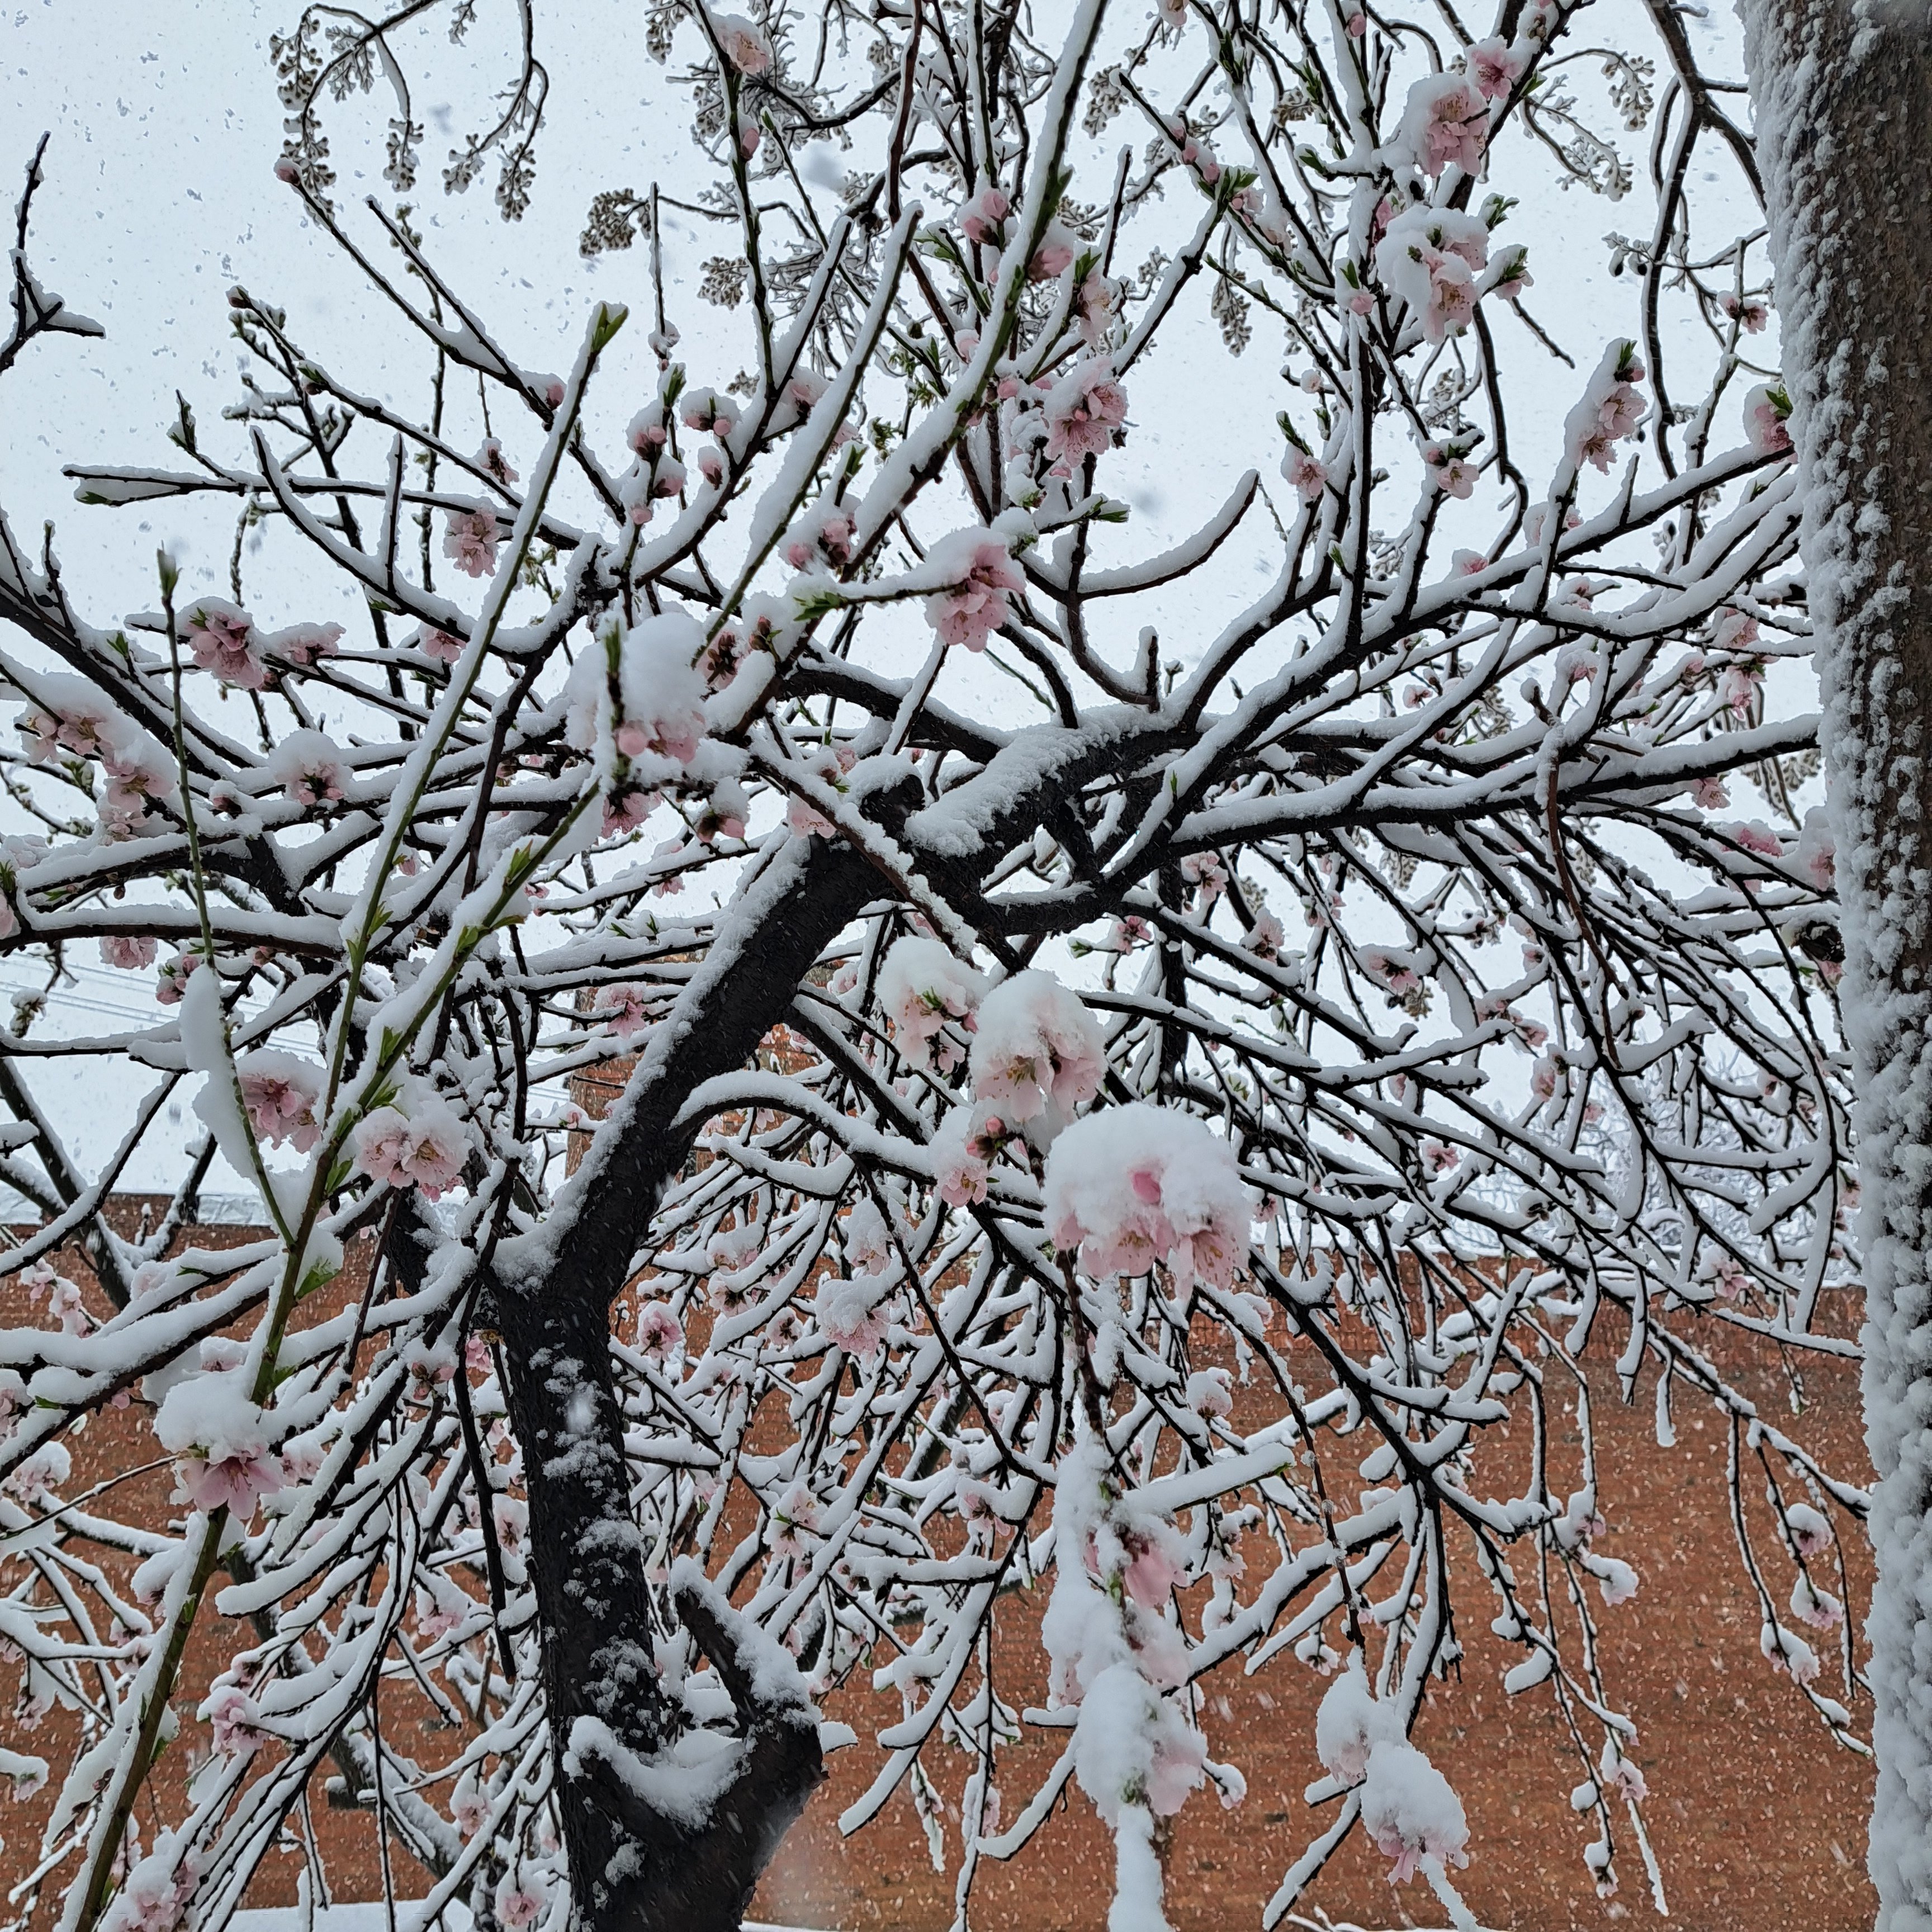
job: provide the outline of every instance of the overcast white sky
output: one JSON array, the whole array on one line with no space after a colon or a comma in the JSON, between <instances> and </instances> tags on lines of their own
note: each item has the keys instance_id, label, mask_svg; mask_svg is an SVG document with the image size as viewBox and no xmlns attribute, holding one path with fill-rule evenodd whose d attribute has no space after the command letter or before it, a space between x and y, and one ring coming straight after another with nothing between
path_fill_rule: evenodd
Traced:
<instances>
[{"instance_id":1,"label":"overcast white sky","mask_svg":"<svg viewBox=\"0 0 1932 1932\"><path fill-rule=\"evenodd\" d=\"M181 391L218 455L241 454L220 410L239 394L224 292L236 280L288 310L292 332L350 382L416 412L423 401L429 358L383 302L366 289L272 172L282 134L268 43L296 18L294 0L0 0L0 178L8 206L40 130L52 130L30 254L43 282L107 326L106 340L42 343L0 388L0 502L22 536L52 517L72 593L96 621L152 604L154 546L175 548L192 586L225 589L232 506L82 508L58 472L64 461L172 464L165 434ZM652 388L647 265L641 250L586 263L576 248L585 208L598 190L662 182L691 194L700 181L680 90L646 56L638 0L537 0L540 55L551 73L552 104L530 216L508 227L496 215L488 174L465 199L446 198L439 176L448 149L513 69L509 0L484 0L468 44L450 47L440 10L399 44L429 133L416 206L431 253L526 367L567 367L596 299L634 303L638 318L607 358L592 428L610 440ZM1136 512L1114 542L1128 554L1162 548L1200 523L1250 463L1276 483L1282 339L1263 320L1240 362L1203 340L1205 290L1197 320L1137 369L1130 385L1135 434L1104 479ZM1605 232L1648 232L1651 206L1643 188L1622 205L1534 185L1499 164L1498 184L1524 198L1510 233L1532 243L1532 309L1587 370L1610 337L1631 328L1636 289L1608 275ZM722 385L744 360L740 322L694 300L704 259L736 251L733 232L676 216L666 226L669 292L694 380ZM1274 568L1264 520L1253 518L1206 586L1192 579L1154 611L1168 653L1186 658ZM96 1072L46 1066L34 1078L85 1163L98 1162L119 1138L148 1076L104 1083ZM1531 472L1552 453L1579 380L1499 320L1532 407L1514 430ZM354 614L343 590L286 551L250 559L250 596L269 622ZM341 197L374 253L387 254L358 198L377 191L385 100L331 108ZM50 1021L61 1034L104 1030L116 1013L154 1013L147 980L79 961ZM1192 222L1192 211L1169 204L1127 230L1121 255L1130 266ZM1587 18L1597 38L1624 41L1642 32L1640 0L1603 0ZM1727 8L1688 23L1705 46L1735 43ZM160 1146L129 1175L136 1186L168 1185L170 1150ZM0 998L33 979L18 956L0 964ZM849 160L826 151L810 175L832 178ZM1102 148L1145 136L1117 123ZM1625 138L1642 171L1646 135Z\"/></svg>"}]
</instances>

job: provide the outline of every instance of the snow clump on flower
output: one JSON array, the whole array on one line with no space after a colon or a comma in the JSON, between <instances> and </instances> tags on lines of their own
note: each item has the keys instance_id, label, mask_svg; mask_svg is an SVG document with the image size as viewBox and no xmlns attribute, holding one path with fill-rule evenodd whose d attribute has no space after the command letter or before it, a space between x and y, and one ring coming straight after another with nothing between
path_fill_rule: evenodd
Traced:
<instances>
[{"instance_id":1,"label":"snow clump on flower","mask_svg":"<svg viewBox=\"0 0 1932 1932\"><path fill-rule=\"evenodd\" d=\"M1000 982L982 1000L968 1070L976 1101L998 1110L1009 1125L1043 1119L1049 1136L1098 1092L1104 1072L1106 1042L1080 998L1046 972L1030 968Z\"/></svg>"},{"instance_id":2,"label":"snow clump on flower","mask_svg":"<svg viewBox=\"0 0 1932 1932\"><path fill-rule=\"evenodd\" d=\"M320 730L304 729L294 731L280 740L264 763L264 772L298 804L311 808L345 798L349 778L341 748Z\"/></svg>"},{"instance_id":3,"label":"snow clump on flower","mask_svg":"<svg viewBox=\"0 0 1932 1932\"><path fill-rule=\"evenodd\" d=\"M1634 386L1644 380L1646 372L1631 341L1612 343L1586 388L1584 395L1565 418L1565 452L1569 461L1580 467L1587 461L1600 471L1608 471L1615 443L1634 436L1649 410Z\"/></svg>"},{"instance_id":4,"label":"snow clump on flower","mask_svg":"<svg viewBox=\"0 0 1932 1932\"><path fill-rule=\"evenodd\" d=\"M239 1366L196 1372L170 1388L156 1414L153 1426L158 1441L175 1456L178 1498L208 1514L224 1506L242 1523L251 1520L259 1499L285 1486L286 1472L270 1443L265 1412L249 1396Z\"/></svg>"},{"instance_id":5,"label":"snow clump on flower","mask_svg":"<svg viewBox=\"0 0 1932 1932\"><path fill-rule=\"evenodd\" d=\"M620 755L652 782L677 777L696 760L705 730L706 682L696 663L706 642L700 626L688 612L671 609L625 630L614 626L574 664L566 687L565 739L574 748L593 754L600 773L613 774Z\"/></svg>"},{"instance_id":6,"label":"snow clump on flower","mask_svg":"<svg viewBox=\"0 0 1932 1932\"><path fill-rule=\"evenodd\" d=\"M1376 272L1389 292L1404 302L1421 320L1426 340L1439 344L1450 332L1460 330L1472 321L1481 290L1475 278L1487 265L1490 230L1481 218L1424 205L1409 209L1392 220L1375 252Z\"/></svg>"},{"instance_id":7,"label":"snow clump on flower","mask_svg":"<svg viewBox=\"0 0 1932 1932\"><path fill-rule=\"evenodd\" d=\"M268 679L251 616L238 606L222 598L202 598L188 609L183 620L182 633L197 667L214 674L224 682L244 689L261 689Z\"/></svg>"},{"instance_id":8,"label":"snow clump on flower","mask_svg":"<svg viewBox=\"0 0 1932 1932\"><path fill-rule=\"evenodd\" d=\"M1396 145L1428 176L1438 176L1453 164L1474 176L1483 169L1488 130L1488 108L1482 92L1468 76L1450 73L1431 76L1416 82L1409 91Z\"/></svg>"},{"instance_id":9,"label":"snow clump on flower","mask_svg":"<svg viewBox=\"0 0 1932 1932\"><path fill-rule=\"evenodd\" d=\"M948 1021L970 1022L988 987L983 975L956 960L942 944L928 938L909 937L899 939L888 954L879 976L878 992L902 1054L913 1064L923 1067L930 1063L932 1042Z\"/></svg>"},{"instance_id":10,"label":"snow clump on flower","mask_svg":"<svg viewBox=\"0 0 1932 1932\"><path fill-rule=\"evenodd\" d=\"M1198 1279L1226 1289L1246 1256L1255 1202L1240 1178L1232 1148L1203 1122L1170 1110L1138 1102L1101 1110L1071 1124L1056 1140L1048 1157L1044 1198L1046 1226L1056 1248L1078 1251L1082 1268L1095 1279L1141 1275L1164 1260L1184 1288Z\"/></svg>"},{"instance_id":11,"label":"snow clump on flower","mask_svg":"<svg viewBox=\"0 0 1932 1932\"><path fill-rule=\"evenodd\" d=\"M469 1132L460 1118L446 1101L433 1096L415 1100L406 1112L395 1105L376 1108L357 1124L352 1138L356 1169L374 1181L400 1189L416 1186L432 1202L454 1186L460 1175L470 1148Z\"/></svg>"},{"instance_id":12,"label":"snow clump on flower","mask_svg":"<svg viewBox=\"0 0 1932 1932\"><path fill-rule=\"evenodd\" d=\"M947 586L927 598L925 614L940 640L947 645L962 644L973 652L982 651L990 636L1012 618L1010 597L1025 590L1025 579L1012 555L1012 536L996 526L992 531L968 529L955 532L933 546L926 559L927 572L943 580Z\"/></svg>"},{"instance_id":13,"label":"snow clump on flower","mask_svg":"<svg viewBox=\"0 0 1932 1932\"><path fill-rule=\"evenodd\" d=\"M274 1144L287 1139L298 1154L309 1150L320 1138L320 1126L314 1112L322 1094L322 1069L292 1054L264 1048L243 1055L236 1064L244 1106L256 1136Z\"/></svg>"}]
</instances>

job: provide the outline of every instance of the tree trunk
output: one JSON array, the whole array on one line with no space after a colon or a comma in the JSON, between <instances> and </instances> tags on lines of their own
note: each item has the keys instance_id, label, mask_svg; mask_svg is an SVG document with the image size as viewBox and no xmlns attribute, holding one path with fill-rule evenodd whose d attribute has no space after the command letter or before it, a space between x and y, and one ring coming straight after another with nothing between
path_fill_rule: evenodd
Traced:
<instances>
[{"instance_id":1,"label":"tree trunk","mask_svg":"<svg viewBox=\"0 0 1932 1932\"><path fill-rule=\"evenodd\" d=\"M710 952L649 1042L621 1098L538 1240L501 1246L478 1317L501 1336L530 1506L529 1550L555 1774L578 1932L736 1932L759 1874L823 1774L815 1719L802 1694L774 1693L751 1658L759 1639L709 1592L681 1580L653 1606L641 1537L632 1514L622 1410L610 1370L608 1316L665 1185L682 1165L702 1119L688 1104L704 1081L741 1067L786 1013L819 952L865 905L877 875L844 844L797 839L775 854L730 908ZM671 1745L690 1722L661 1690L652 1647L670 1614L692 1636L734 1697L742 1747L736 1778L701 1817L681 1819L652 1806L618 1768L627 1757L649 1761Z\"/></svg>"},{"instance_id":2,"label":"tree trunk","mask_svg":"<svg viewBox=\"0 0 1932 1932\"><path fill-rule=\"evenodd\" d=\"M1793 432L1807 489L1804 545L1824 705L1822 736L1847 959L1843 994L1860 1100L1867 1431L1878 1478L1870 1521L1878 1568L1869 1634L1878 1782L1868 1862L1880 1897L1880 1932L1932 1932L1932 239L1924 198L1932 140L1932 15L1922 0L1742 0Z\"/></svg>"}]
</instances>

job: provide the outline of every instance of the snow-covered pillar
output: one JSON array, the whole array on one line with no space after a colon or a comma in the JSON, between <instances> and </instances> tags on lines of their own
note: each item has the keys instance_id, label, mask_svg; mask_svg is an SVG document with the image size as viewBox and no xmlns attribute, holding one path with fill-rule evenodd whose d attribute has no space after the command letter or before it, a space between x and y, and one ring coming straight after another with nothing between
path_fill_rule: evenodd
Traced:
<instances>
[{"instance_id":1,"label":"snow-covered pillar","mask_svg":"<svg viewBox=\"0 0 1932 1932\"><path fill-rule=\"evenodd\" d=\"M1932 223L1924 188L1932 150L1932 6L1925 0L1742 0L1793 432L1805 484L1804 554L1824 703L1822 738L1847 953L1843 998L1856 1066L1864 1193L1862 1237L1868 1305L1864 1388L1868 1444L1880 1477L1871 1519L1878 1574L1869 1629L1879 1775L1868 1863L1880 1895L1879 1932L1932 1932Z\"/></svg>"}]
</instances>

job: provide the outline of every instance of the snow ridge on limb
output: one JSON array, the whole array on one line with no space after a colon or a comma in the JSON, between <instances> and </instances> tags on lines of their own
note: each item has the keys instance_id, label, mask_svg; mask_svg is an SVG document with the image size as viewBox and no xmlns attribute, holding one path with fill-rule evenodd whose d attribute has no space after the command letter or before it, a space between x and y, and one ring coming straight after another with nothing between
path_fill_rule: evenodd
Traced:
<instances>
[{"instance_id":1,"label":"snow ridge on limb","mask_svg":"<svg viewBox=\"0 0 1932 1932\"><path fill-rule=\"evenodd\" d=\"M1804 499L1804 551L1824 711L1820 733L1844 910L1844 1005L1860 1093L1867 1436L1879 1474L1869 1518L1878 1571L1869 1622L1878 1781L1867 1863L1879 1895L1880 1932L1932 1929L1932 901L1926 890L1932 819L1923 776L1932 720L1932 401L1924 358L1932 333L1932 254L1915 189L1932 111L1932 20L1922 6L1744 0L1743 14L1777 275L1787 400L1773 417L1788 413Z\"/></svg>"}]
</instances>

